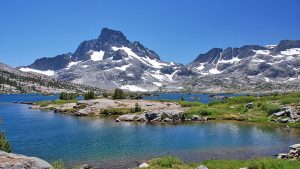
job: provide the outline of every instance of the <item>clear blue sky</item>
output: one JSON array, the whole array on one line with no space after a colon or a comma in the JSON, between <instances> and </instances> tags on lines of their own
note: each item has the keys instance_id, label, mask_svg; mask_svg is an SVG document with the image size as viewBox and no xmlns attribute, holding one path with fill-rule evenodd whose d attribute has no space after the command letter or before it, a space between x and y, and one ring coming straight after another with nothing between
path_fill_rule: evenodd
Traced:
<instances>
[{"instance_id":1,"label":"clear blue sky","mask_svg":"<svg viewBox=\"0 0 300 169\"><path fill-rule=\"evenodd\" d=\"M230 46L237 47L247 44L257 44L261 45L274 44L283 39L300 39L300 0L294 0L171 0L48 0L0 0L0 61L13 66L26 65L41 57L49 57L68 52L74 52L81 41L95 38L99 35L101 28L106 27L122 31L130 41L139 41L147 47L157 52L163 61L173 61L181 63L190 63L198 54L203 53L214 47L224 48Z\"/></svg>"}]
</instances>

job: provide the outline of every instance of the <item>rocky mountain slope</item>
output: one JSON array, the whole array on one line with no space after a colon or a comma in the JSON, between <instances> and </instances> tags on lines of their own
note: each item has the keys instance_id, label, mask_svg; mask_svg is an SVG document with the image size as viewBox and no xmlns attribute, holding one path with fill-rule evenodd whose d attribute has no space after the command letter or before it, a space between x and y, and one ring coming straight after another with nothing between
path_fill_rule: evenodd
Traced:
<instances>
[{"instance_id":1,"label":"rocky mountain slope","mask_svg":"<svg viewBox=\"0 0 300 169\"><path fill-rule=\"evenodd\" d=\"M4 64L0 63L0 94L13 93L45 93L45 94L49 93L72 92L84 92L87 90L91 89L96 90L100 90L98 89L92 88L87 86L79 85L67 82L60 81L41 74L25 72L19 71L21 70L16 69Z\"/></svg>"},{"instance_id":2,"label":"rocky mountain slope","mask_svg":"<svg viewBox=\"0 0 300 169\"><path fill-rule=\"evenodd\" d=\"M299 82L300 78L300 41L283 40L277 45L264 46L252 45L247 45L240 48L227 48L225 49L215 48L209 51L205 54L199 55L188 67L198 74L200 76L205 76L209 75L222 74L228 77L247 77L255 81L263 80L266 82L287 82L292 81Z\"/></svg>"},{"instance_id":3,"label":"rocky mountain slope","mask_svg":"<svg viewBox=\"0 0 300 169\"><path fill-rule=\"evenodd\" d=\"M68 53L49 58L44 58L38 59L32 64L28 66L19 68L21 71L42 73L58 79L98 87L104 89L113 89L117 87L133 91L139 91L160 90L160 89L176 91L189 90L209 91L229 89L230 88L240 90L258 88L272 85L282 89L283 86L298 86L300 79L300 41L284 40L277 45L262 46L254 45L248 45L237 48L230 47L225 49L216 48L212 49L205 54L201 54L191 63L186 65L161 61L157 53L145 47L140 42L132 42L128 40L122 32L104 28L98 38L82 42L75 51L74 53Z\"/></svg>"},{"instance_id":4,"label":"rocky mountain slope","mask_svg":"<svg viewBox=\"0 0 300 169\"><path fill-rule=\"evenodd\" d=\"M185 66L181 64L169 63L161 61L159 56L153 51L145 47L140 42L130 42L122 32L104 28L101 32L100 36L96 39L82 42L78 47L74 53L63 54L52 58L42 58L37 60L32 64L26 67L21 67L20 70L25 71L33 71L47 74L59 79L83 84L87 84L91 86L100 87L104 89L112 89L118 87L125 89L136 91L140 91L155 90L159 87L182 80L192 74Z\"/></svg>"}]
</instances>

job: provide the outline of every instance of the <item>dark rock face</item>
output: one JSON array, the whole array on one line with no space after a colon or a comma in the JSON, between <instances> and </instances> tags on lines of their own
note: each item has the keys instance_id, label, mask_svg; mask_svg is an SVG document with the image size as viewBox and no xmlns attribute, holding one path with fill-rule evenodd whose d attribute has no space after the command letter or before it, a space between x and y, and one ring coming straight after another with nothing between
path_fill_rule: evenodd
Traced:
<instances>
[{"instance_id":1,"label":"dark rock face","mask_svg":"<svg viewBox=\"0 0 300 169\"><path fill-rule=\"evenodd\" d=\"M219 48L218 48L214 48L212 49L205 54L201 54L192 62L198 62L205 63L203 62L212 63L219 58L221 53L224 50Z\"/></svg>"},{"instance_id":2,"label":"dark rock face","mask_svg":"<svg viewBox=\"0 0 300 169\"><path fill-rule=\"evenodd\" d=\"M171 74L175 71L173 67L169 66L168 67L164 67L159 70L164 74Z\"/></svg>"},{"instance_id":3,"label":"dark rock face","mask_svg":"<svg viewBox=\"0 0 300 169\"><path fill-rule=\"evenodd\" d=\"M160 60L159 56L153 51L146 48L141 44L138 42L133 42L130 47L131 47L132 51L136 53L138 55L143 57L147 57L146 56L150 58L151 59L155 59Z\"/></svg>"},{"instance_id":4,"label":"dark rock face","mask_svg":"<svg viewBox=\"0 0 300 169\"><path fill-rule=\"evenodd\" d=\"M106 28L103 28L99 37L98 38L98 43L100 44L102 49L105 50L105 47L110 47L114 46L118 47L127 46L130 44L130 41L127 40L124 34L120 31L118 31Z\"/></svg>"},{"instance_id":5,"label":"dark rock face","mask_svg":"<svg viewBox=\"0 0 300 169\"><path fill-rule=\"evenodd\" d=\"M281 41L280 41L278 45L271 50L271 53L274 54L280 54L281 51L284 51L288 49L295 48L300 48L300 40L283 40Z\"/></svg>"},{"instance_id":6,"label":"dark rock face","mask_svg":"<svg viewBox=\"0 0 300 169\"><path fill-rule=\"evenodd\" d=\"M52 58L44 58L38 59L32 64L27 67L29 67L33 69L44 70L59 70L64 68L70 63L72 59L71 58L71 53L67 53L69 54L64 54L56 56Z\"/></svg>"}]
</instances>

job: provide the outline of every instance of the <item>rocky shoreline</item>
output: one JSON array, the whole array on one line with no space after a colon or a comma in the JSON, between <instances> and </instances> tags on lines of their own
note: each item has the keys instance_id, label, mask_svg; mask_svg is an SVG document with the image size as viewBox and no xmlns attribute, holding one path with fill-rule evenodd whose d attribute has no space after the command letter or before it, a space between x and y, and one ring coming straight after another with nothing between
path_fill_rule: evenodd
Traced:
<instances>
[{"instance_id":1,"label":"rocky shoreline","mask_svg":"<svg viewBox=\"0 0 300 169\"><path fill-rule=\"evenodd\" d=\"M197 115L193 115L192 118L186 118L183 111L177 110L154 110L156 111L147 112L139 114L128 114L122 115L117 118L116 117L116 122L125 121L130 121L149 122L179 122L192 121L196 121L207 122L209 118L205 117L201 117Z\"/></svg>"}]
</instances>

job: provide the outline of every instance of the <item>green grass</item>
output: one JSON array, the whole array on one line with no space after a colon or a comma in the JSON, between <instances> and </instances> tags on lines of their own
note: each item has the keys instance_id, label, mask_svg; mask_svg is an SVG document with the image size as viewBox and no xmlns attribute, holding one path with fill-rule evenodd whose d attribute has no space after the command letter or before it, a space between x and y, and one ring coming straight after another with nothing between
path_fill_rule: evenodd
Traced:
<instances>
[{"instance_id":1,"label":"green grass","mask_svg":"<svg viewBox=\"0 0 300 169\"><path fill-rule=\"evenodd\" d=\"M207 107L201 106L202 107L198 106L200 107L196 106L198 107L192 107L188 110L185 112L186 117L190 118L193 116L191 115L207 116L214 116L219 115L221 114L221 110L214 108Z\"/></svg>"},{"instance_id":2,"label":"green grass","mask_svg":"<svg viewBox=\"0 0 300 169\"><path fill-rule=\"evenodd\" d=\"M181 106L189 108L185 113L187 118L189 118L193 115L205 116L215 118L220 120L225 119L242 120L254 122L272 123L276 123L269 121L268 117L272 114L279 111L281 107L289 105L293 105L295 107L300 106L300 93L289 93L287 94L276 94L265 96L258 97L252 96L241 96L230 98L224 101L216 101L208 104L204 104L196 102L177 101ZM289 124L292 127L300 127L300 122L295 122L297 123ZM246 104L251 102L254 104L253 108L246 108Z\"/></svg>"},{"instance_id":3,"label":"green grass","mask_svg":"<svg viewBox=\"0 0 300 169\"><path fill-rule=\"evenodd\" d=\"M249 169L300 169L300 160L287 160L272 158L256 158L258 159L242 160L208 160L203 162L202 165L206 166L210 169L238 169L243 167L247 167ZM185 163L183 162L178 158L170 156L154 159L149 162L149 169L166 169L170 168L183 169L194 169L198 166L202 164L201 163Z\"/></svg>"},{"instance_id":4,"label":"green grass","mask_svg":"<svg viewBox=\"0 0 300 169\"><path fill-rule=\"evenodd\" d=\"M35 103L38 105L42 107L45 107L51 105L56 105L70 103L76 103L79 101L77 100L55 100L51 101L42 101Z\"/></svg>"},{"instance_id":5,"label":"green grass","mask_svg":"<svg viewBox=\"0 0 300 169\"><path fill-rule=\"evenodd\" d=\"M236 169L244 167L246 167L249 169L300 169L300 160L287 160L271 158L259 158L261 159L241 160L209 160L204 162L204 165L210 169Z\"/></svg>"},{"instance_id":6,"label":"green grass","mask_svg":"<svg viewBox=\"0 0 300 169\"><path fill-rule=\"evenodd\" d=\"M205 104L198 102L194 102L182 101L178 101L178 104L183 107L193 107L198 106L202 106Z\"/></svg>"},{"instance_id":7,"label":"green grass","mask_svg":"<svg viewBox=\"0 0 300 169\"><path fill-rule=\"evenodd\" d=\"M257 101L257 98L253 96L236 96L238 97L234 97L227 100L225 102L229 104L246 104L252 102Z\"/></svg>"},{"instance_id":8,"label":"green grass","mask_svg":"<svg viewBox=\"0 0 300 169\"><path fill-rule=\"evenodd\" d=\"M299 97L287 97L289 98L285 98L281 100L281 104L285 105L288 104L299 103L300 101Z\"/></svg>"}]
</instances>

